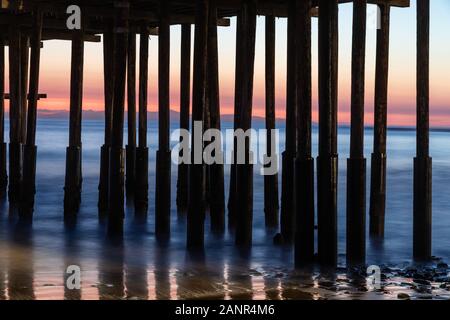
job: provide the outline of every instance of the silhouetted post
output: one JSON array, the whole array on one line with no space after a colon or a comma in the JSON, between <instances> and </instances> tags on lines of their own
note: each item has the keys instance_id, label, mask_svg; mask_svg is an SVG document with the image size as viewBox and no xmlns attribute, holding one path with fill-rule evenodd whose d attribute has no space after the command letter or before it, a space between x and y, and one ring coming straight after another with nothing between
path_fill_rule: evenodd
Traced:
<instances>
[{"instance_id":1,"label":"silhouetted post","mask_svg":"<svg viewBox=\"0 0 450 320\"><path fill-rule=\"evenodd\" d=\"M242 76L243 55L244 37L243 33L244 25L244 20L241 12L239 12L237 16L236 43L235 81L234 114L234 128L235 132L239 128L240 124L241 103L242 97ZM235 137L234 142L232 156L233 161L230 170L230 181L228 205L228 225L229 229L235 229L237 216L236 215L237 208L236 199L236 188L237 152L237 141Z\"/></svg>"},{"instance_id":2,"label":"silhouetted post","mask_svg":"<svg viewBox=\"0 0 450 320\"><path fill-rule=\"evenodd\" d=\"M169 139L170 123L170 30L169 1L165 0L160 0L159 43L159 111L159 148L157 152L156 167L156 233L157 237L163 240L169 236L170 230L171 172L171 155Z\"/></svg>"},{"instance_id":3,"label":"silhouetted post","mask_svg":"<svg viewBox=\"0 0 450 320\"><path fill-rule=\"evenodd\" d=\"M69 145L66 154L66 162L64 204L64 212L66 221L71 221L75 218L78 211L81 200L81 131L82 109L83 77L84 51L83 30L73 31L72 46L71 74L70 97L70 112L69 135Z\"/></svg>"},{"instance_id":4,"label":"silhouetted post","mask_svg":"<svg viewBox=\"0 0 450 320\"><path fill-rule=\"evenodd\" d=\"M5 44L4 39L0 37L0 198L3 198L5 196L8 182L7 169L6 167L7 163L6 159L7 157L7 149L5 141L4 130L4 120L5 110L4 105L5 83Z\"/></svg>"},{"instance_id":5,"label":"silhouetted post","mask_svg":"<svg viewBox=\"0 0 450 320\"><path fill-rule=\"evenodd\" d=\"M203 249L204 243L205 198L205 168L203 158L203 141L192 135L191 139L191 158L189 186L189 205L187 219L187 245L188 249L199 250ZM203 119L206 106L207 64L208 46L207 48L209 5L209 0L196 0L195 32L193 78L192 124L194 130L202 130L195 135L203 135L203 128L199 128L199 124L203 124ZM196 154L201 155L201 157L196 157Z\"/></svg>"},{"instance_id":6,"label":"silhouetted post","mask_svg":"<svg viewBox=\"0 0 450 320\"><path fill-rule=\"evenodd\" d=\"M217 11L216 0L210 0L210 6L208 34L208 71L207 75L208 89L209 94L208 98L210 113L210 128L219 130L221 129L219 84L219 69L218 50L217 27ZM215 153L216 162L209 166L210 193L209 197L210 203L211 230L216 233L223 233L225 230L225 202L224 177L223 154ZM215 141L214 144L221 145L223 141Z\"/></svg>"},{"instance_id":7,"label":"silhouetted post","mask_svg":"<svg viewBox=\"0 0 450 320\"><path fill-rule=\"evenodd\" d=\"M36 154L37 156L36 137L37 107L38 100L39 86L40 52L41 48L42 26L43 19L42 12L38 9L32 14L34 15L33 19L34 19L31 38L31 51L30 74L28 110L27 128L26 133L27 133L26 144L24 148L23 170L22 197L22 207L21 214L22 218L31 219L34 205L34 199L36 191L35 185L36 169Z\"/></svg>"},{"instance_id":8,"label":"silhouetted post","mask_svg":"<svg viewBox=\"0 0 450 320\"><path fill-rule=\"evenodd\" d=\"M29 54L29 39L28 35L22 32L20 41L22 42L20 46L21 50L21 81L20 79L21 85L21 92L22 100L21 98L20 121L20 130L21 134L20 138L23 145L26 141L26 136L27 124L26 126L27 118L27 106L28 88Z\"/></svg>"},{"instance_id":9,"label":"silhouetted post","mask_svg":"<svg viewBox=\"0 0 450 320\"><path fill-rule=\"evenodd\" d=\"M20 125L21 103L22 96L21 91L21 69L20 30L18 25L12 24L9 29L9 70L10 106L10 133L9 156L9 176L10 176L8 197L10 203L14 204L20 201L20 187L22 168L22 150Z\"/></svg>"},{"instance_id":10,"label":"silhouetted post","mask_svg":"<svg viewBox=\"0 0 450 320\"><path fill-rule=\"evenodd\" d=\"M100 172L99 193L98 207L100 216L104 216L106 214L108 207L109 169L109 157L112 135L112 113L114 94L114 60L115 52L113 24L113 21L108 21L105 30L103 38L103 49L104 71L104 94L105 116L105 137L103 146L101 148Z\"/></svg>"},{"instance_id":11,"label":"silhouetted post","mask_svg":"<svg viewBox=\"0 0 450 320\"><path fill-rule=\"evenodd\" d=\"M149 47L149 34L146 28L143 26L140 36L140 49L139 72L139 129L138 127L139 144L136 153L136 178L135 201L135 207L136 213L143 216L147 216L148 204L148 157L147 136L147 113L148 91L148 69Z\"/></svg>"},{"instance_id":12,"label":"silhouetted post","mask_svg":"<svg viewBox=\"0 0 450 320\"><path fill-rule=\"evenodd\" d=\"M109 208L110 214L108 222L108 232L109 236L121 236L123 231L124 209L124 160L123 137L125 95L127 58L128 34L129 0L128 1L115 2L116 17L114 30L115 36L114 75L115 75L114 84L114 94L112 114L112 130L110 154L109 177Z\"/></svg>"},{"instance_id":13,"label":"silhouetted post","mask_svg":"<svg viewBox=\"0 0 450 320\"><path fill-rule=\"evenodd\" d=\"M381 24L377 32L376 67L375 92L374 119L374 146L371 163L371 180L370 203L370 234L374 236L384 237L385 213L386 191L386 147L387 125L387 105L388 83L389 51L390 5L379 5L381 16Z\"/></svg>"},{"instance_id":14,"label":"silhouetted post","mask_svg":"<svg viewBox=\"0 0 450 320\"><path fill-rule=\"evenodd\" d=\"M296 0L289 0L288 19L287 77L286 110L286 127L285 150L282 154L282 183L281 206L281 233L285 244L290 244L294 241L295 218L294 163L296 152L296 116L297 102L296 73L297 69L296 56L296 25L295 16Z\"/></svg>"},{"instance_id":15,"label":"silhouetted post","mask_svg":"<svg viewBox=\"0 0 450 320\"><path fill-rule=\"evenodd\" d=\"M240 84L242 85L242 94L240 120L239 127L245 132L251 128L252 118L253 88L255 49L256 17L256 0L247 0L242 3L243 34L244 40L242 55L242 80ZM242 164L238 164L236 174L237 211L236 228L236 236L235 241L237 246L241 246L246 248L251 246L252 242L253 204L253 165L250 156L250 146L251 144L250 137L245 139L245 145L244 150L245 154L240 157L245 162Z\"/></svg>"},{"instance_id":16,"label":"silhouetted post","mask_svg":"<svg viewBox=\"0 0 450 320\"><path fill-rule=\"evenodd\" d=\"M297 268L313 262L314 255L314 160L312 157L312 141L311 136L312 128L311 73L311 11L312 5L310 0L297 1L296 16L297 58L298 64L297 68L296 87L298 97L297 108L297 156L295 164L295 173L296 187L295 185L296 209L295 242L295 264Z\"/></svg>"},{"instance_id":17,"label":"silhouetted post","mask_svg":"<svg viewBox=\"0 0 450 320\"><path fill-rule=\"evenodd\" d=\"M136 159L136 35L132 30L129 35L128 43L127 85L127 97L128 119L128 143L126 147L126 190L127 196L133 195L135 190L135 177L136 173L135 169Z\"/></svg>"},{"instance_id":18,"label":"silhouetted post","mask_svg":"<svg viewBox=\"0 0 450 320\"><path fill-rule=\"evenodd\" d=\"M191 24L183 24L181 28L181 60L180 83L180 129L189 130L190 103L191 75ZM177 194L177 206L179 211L182 212L186 211L188 207L188 183L189 169L188 164L182 163L178 165Z\"/></svg>"},{"instance_id":19,"label":"silhouetted post","mask_svg":"<svg viewBox=\"0 0 450 320\"><path fill-rule=\"evenodd\" d=\"M364 264L366 251L366 160L364 157L364 116L365 88L366 20L367 0L355 0L353 4L353 38L352 61L352 83L351 106L351 134L350 157L347 162L347 262L351 264Z\"/></svg>"},{"instance_id":20,"label":"silhouetted post","mask_svg":"<svg viewBox=\"0 0 450 320\"><path fill-rule=\"evenodd\" d=\"M319 0L319 155L317 160L318 172L318 245L319 261L322 266L335 266L337 262L337 185L338 175L337 132L337 105L338 83L338 0Z\"/></svg>"},{"instance_id":21,"label":"silhouetted post","mask_svg":"<svg viewBox=\"0 0 450 320\"><path fill-rule=\"evenodd\" d=\"M265 16L265 76L266 100L265 117L267 134L266 143L266 154L269 158L273 157L272 150L276 141L273 141L271 132L275 129L276 124L275 107L275 45L276 37L275 16ZM277 173L273 175L266 175L264 178L264 200L265 222L266 227L271 228L275 228L278 226L279 212L278 176Z\"/></svg>"},{"instance_id":22,"label":"silhouetted post","mask_svg":"<svg viewBox=\"0 0 450 320\"><path fill-rule=\"evenodd\" d=\"M429 52L430 4L430 0L418 0L417 3L417 155L414 161L414 256L415 260L429 260L431 257L432 245L432 160L429 154Z\"/></svg>"}]
</instances>

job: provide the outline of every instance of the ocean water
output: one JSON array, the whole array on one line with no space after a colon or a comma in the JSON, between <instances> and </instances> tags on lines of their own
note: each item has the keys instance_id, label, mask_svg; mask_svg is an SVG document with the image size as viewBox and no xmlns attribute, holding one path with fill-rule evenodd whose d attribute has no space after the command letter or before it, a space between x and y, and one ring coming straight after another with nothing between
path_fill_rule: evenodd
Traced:
<instances>
[{"instance_id":1,"label":"ocean water","mask_svg":"<svg viewBox=\"0 0 450 320\"><path fill-rule=\"evenodd\" d=\"M251 299L278 298L312 299L327 298L352 298L351 294L334 291L322 291L315 274L292 278L293 256L292 249L274 246L272 239L276 231L264 229L263 194L263 178L255 167L254 188L254 240L251 252L245 258L234 249L233 236L228 233L220 239L210 233L207 218L205 252L202 258L190 256L185 249L185 218L177 213L175 203L177 168L172 166L172 192L171 237L169 245L161 246L156 243L154 231L155 157L157 146L157 123L150 121L148 135L150 153L149 162L149 211L147 224L135 222L132 203L127 204L123 244L111 246L106 239L105 225L99 222L97 209L100 147L103 142L103 121L87 120L83 122L83 187L82 202L75 230L66 230L63 221L63 193L65 165L65 151L68 141L68 120L43 119L38 122L37 190L34 220L31 226L21 226L5 201L0 207L0 299L118 299L125 298L148 299L220 298L228 299L239 298ZM412 231L413 159L415 152L415 132L411 130L389 130L388 135L388 156L386 229L384 242L367 239L367 259L369 264L398 266L410 263L412 254ZM431 152L433 159L433 254L446 260L450 259L450 189L448 185L450 178L450 132L434 131L431 135ZM349 128L339 128L339 264L345 264L345 219L346 161L349 151ZM82 272L82 289L73 291L65 287L66 270L69 265L79 265ZM369 160L373 138L369 128L366 133L366 156ZM317 130L313 129L314 155L317 155ZM280 127L280 150L284 149L284 129ZM226 190L228 191L229 167L225 166ZM375 298L393 298L396 292L393 288L391 295L385 294ZM261 129L264 123L256 121L253 126ZM223 129L232 128L232 123L226 122ZM372 298L369 293L361 293L363 298ZM370 161L368 161L368 179L370 176Z\"/></svg>"}]
</instances>

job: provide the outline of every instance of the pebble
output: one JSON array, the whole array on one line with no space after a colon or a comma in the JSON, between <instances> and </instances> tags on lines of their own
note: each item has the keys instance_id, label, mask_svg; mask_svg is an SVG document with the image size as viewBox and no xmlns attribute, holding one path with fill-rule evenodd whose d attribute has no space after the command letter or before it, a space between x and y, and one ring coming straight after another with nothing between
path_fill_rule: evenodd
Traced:
<instances>
[{"instance_id":1,"label":"pebble","mask_svg":"<svg viewBox=\"0 0 450 320\"><path fill-rule=\"evenodd\" d=\"M410 299L410 296L408 294L404 293L399 293L397 297L399 298L397 299L404 299L402 300Z\"/></svg>"}]
</instances>

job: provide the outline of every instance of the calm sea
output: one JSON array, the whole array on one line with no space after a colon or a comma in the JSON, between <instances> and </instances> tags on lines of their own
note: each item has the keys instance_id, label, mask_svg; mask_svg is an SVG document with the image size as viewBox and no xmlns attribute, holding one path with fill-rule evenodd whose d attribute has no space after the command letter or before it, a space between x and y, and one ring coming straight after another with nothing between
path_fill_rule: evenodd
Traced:
<instances>
[{"instance_id":1,"label":"calm sea","mask_svg":"<svg viewBox=\"0 0 450 320\"><path fill-rule=\"evenodd\" d=\"M170 244L162 248L155 243L154 229L155 155L157 147L157 125L153 120L149 124L148 138L150 151L149 180L150 184L149 197L150 203L148 223L143 225L135 222L132 205L127 208L123 246L109 246L105 240L105 226L98 221L97 207L100 146L103 142L103 121L89 120L83 121L83 188L82 203L76 229L71 231L65 229L63 221L63 192L65 165L65 151L68 141L68 120L40 120L38 124L37 143L38 147L36 208L34 223L28 228L17 225L16 217L10 214L8 204L3 202L0 209L0 298L83 298L87 299L131 297L157 299L196 297L243 298L264 298L283 285L280 279L293 268L292 250L273 246L272 239L274 233L265 231L263 205L263 177L256 172L254 180L254 244L250 257L243 259L234 250L232 235L226 234L222 240L210 235L208 220L205 257L199 261L191 258L185 251L185 220L177 215L175 201L177 171L175 165L172 170L172 231ZM388 161L386 234L383 242L374 242L368 239L368 262L372 264L400 264L409 262L412 254L412 231L413 159L415 152L415 132L406 130L390 130L388 134ZM431 153L433 157L433 255L450 259L450 132L441 131L431 133ZM339 258L342 265L345 261L345 237L346 161L349 151L349 130L343 127L339 131ZM68 265L80 265L83 275L81 293L72 293L64 289L64 274ZM366 131L366 156L369 160L373 142L371 130ZM314 154L317 154L317 131L314 130ZM284 132L281 127L280 149L284 149ZM263 127L263 122L255 122L255 127ZM224 123L223 128L231 128L232 123ZM226 185L228 181L229 167L226 167ZM312 293L307 299L316 297Z\"/></svg>"}]
</instances>

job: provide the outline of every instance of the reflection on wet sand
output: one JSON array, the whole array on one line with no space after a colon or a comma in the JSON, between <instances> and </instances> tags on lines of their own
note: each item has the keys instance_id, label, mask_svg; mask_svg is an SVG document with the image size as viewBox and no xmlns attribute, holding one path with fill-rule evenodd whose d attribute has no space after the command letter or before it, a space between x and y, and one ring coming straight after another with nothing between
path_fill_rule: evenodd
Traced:
<instances>
[{"instance_id":1,"label":"reflection on wet sand","mask_svg":"<svg viewBox=\"0 0 450 320\"><path fill-rule=\"evenodd\" d=\"M122 299L126 297L125 293L124 272L124 249L122 241L113 243L105 240L104 249L102 252L102 257L99 261L98 265L99 275L98 291L100 300L107 300Z\"/></svg>"},{"instance_id":2,"label":"reflection on wet sand","mask_svg":"<svg viewBox=\"0 0 450 320\"><path fill-rule=\"evenodd\" d=\"M15 300L28 300L35 299L34 284L34 263L32 246L33 246L32 230L30 225L24 224L18 222L10 231L10 250L8 250L8 256L7 293L8 299Z\"/></svg>"}]
</instances>

